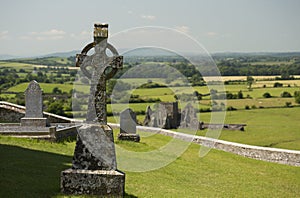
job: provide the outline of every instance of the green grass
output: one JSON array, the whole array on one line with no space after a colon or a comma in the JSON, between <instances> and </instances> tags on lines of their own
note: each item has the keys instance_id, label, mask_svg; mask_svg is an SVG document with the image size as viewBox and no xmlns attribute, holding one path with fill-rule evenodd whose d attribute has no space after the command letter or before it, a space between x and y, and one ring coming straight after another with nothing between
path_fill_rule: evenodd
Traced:
<instances>
[{"instance_id":1,"label":"green grass","mask_svg":"<svg viewBox=\"0 0 300 198\"><path fill-rule=\"evenodd\" d=\"M42 88L44 93L52 93L53 88L57 87L64 92L70 93L69 92L74 88L73 84L59 84L39 83L40 87ZM26 89L29 83L22 83L15 86L11 87L6 91L15 92L24 92ZM87 86L83 85L76 85L76 90L81 91L86 91L90 89L87 89Z\"/></svg>"},{"instance_id":2,"label":"green grass","mask_svg":"<svg viewBox=\"0 0 300 198\"><path fill-rule=\"evenodd\" d=\"M191 144L183 154L170 164L159 169L146 172L133 172L125 171L126 175L126 186L125 184L126 197L271 197L300 197L300 169L297 167L259 161L220 151L212 150L203 158L199 157L199 145ZM60 178L60 171L70 168L75 142L55 143L33 140L12 138L0 136L0 154L1 158L0 163L0 186L2 190L0 192L0 197L65 197L60 192L59 186ZM117 146L127 150L139 152L146 152L160 147L170 141L170 137L166 137L161 135L154 135L149 137L143 137L140 143L126 142L122 142L116 141ZM117 152L117 156L118 162L120 157Z\"/></svg>"},{"instance_id":3,"label":"green grass","mask_svg":"<svg viewBox=\"0 0 300 198\"><path fill-rule=\"evenodd\" d=\"M238 124L248 124L245 128L245 132L235 131L223 130L219 139L235 142L243 143L253 145L272 147L288 149L300 150L300 124L299 120L300 114L300 108L276 108L274 109L263 109L249 110L231 111L226 113L225 123ZM206 123L210 121L211 117L211 113L200 113L200 119ZM205 136L206 131L200 131L196 134L200 135ZM217 111L215 115L219 114Z\"/></svg>"},{"instance_id":4,"label":"green grass","mask_svg":"<svg viewBox=\"0 0 300 198\"><path fill-rule=\"evenodd\" d=\"M259 62L250 62L250 65L282 65L280 64L286 65L290 65L294 63L294 61L261 61Z\"/></svg>"}]
</instances>

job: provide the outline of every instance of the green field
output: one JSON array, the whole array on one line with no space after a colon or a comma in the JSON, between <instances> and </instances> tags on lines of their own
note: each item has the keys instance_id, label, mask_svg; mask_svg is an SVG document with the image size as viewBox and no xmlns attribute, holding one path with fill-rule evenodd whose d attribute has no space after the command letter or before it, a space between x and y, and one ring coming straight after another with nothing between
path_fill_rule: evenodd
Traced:
<instances>
[{"instance_id":1,"label":"green field","mask_svg":"<svg viewBox=\"0 0 300 198\"><path fill-rule=\"evenodd\" d=\"M266 109L246 110L234 111L226 112L225 123L232 124L248 124L245 128L245 132L237 131L223 130L219 139L235 142L243 143L247 144L260 146L281 148L288 149L300 150L300 108L273 108L271 109ZM211 113L200 113L200 120L208 123L211 118ZM206 130L204 131L198 131L198 135L205 136ZM216 115L221 113L215 112Z\"/></svg>"},{"instance_id":2,"label":"green field","mask_svg":"<svg viewBox=\"0 0 300 198\"><path fill-rule=\"evenodd\" d=\"M212 150L203 158L199 157L199 145L191 144L183 154L170 164L159 169L146 172L132 172L124 170L126 174L125 197L271 197L300 197L300 168L255 160L216 150ZM1 189L6 189L0 191L0 197L64 197L60 192L59 184L61 171L70 168L75 142L53 143L42 141L24 139L12 138L0 136L0 154L1 158L0 165L0 185ZM126 142L122 142L116 141L117 147L137 152L146 152L151 150L155 150L169 142L172 138L160 135L155 135L143 138L140 143ZM120 158L117 148L117 160L119 163Z\"/></svg>"},{"instance_id":3,"label":"green field","mask_svg":"<svg viewBox=\"0 0 300 198\"><path fill-rule=\"evenodd\" d=\"M74 88L73 84L57 84L51 83L53 84L45 83L39 83L40 87L42 88L44 93L52 93L53 88L57 87L58 88L64 92L68 93ZM10 92L16 92L21 93L25 91L29 83L22 83L8 89L7 91ZM82 85L76 85L76 90L80 91L85 92L89 90L90 89L86 87L88 86Z\"/></svg>"}]
</instances>

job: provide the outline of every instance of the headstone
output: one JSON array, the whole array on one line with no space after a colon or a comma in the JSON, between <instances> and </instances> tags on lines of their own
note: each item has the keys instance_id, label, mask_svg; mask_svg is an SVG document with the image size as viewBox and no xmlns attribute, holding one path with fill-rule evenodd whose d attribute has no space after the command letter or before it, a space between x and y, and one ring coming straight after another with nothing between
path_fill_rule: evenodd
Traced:
<instances>
[{"instance_id":1,"label":"headstone","mask_svg":"<svg viewBox=\"0 0 300 198\"><path fill-rule=\"evenodd\" d=\"M95 24L94 29L94 42L87 45L77 57L77 61L76 65L80 67L84 75L89 78L91 82L90 95L86 120L86 124L79 128L77 140L72 163L72 168L66 170L61 173L61 188L63 193L70 194L89 194L101 196L118 197L123 197L124 193L125 179L125 174L117 170L115 149L112 129L107 125L106 108L106 81L115 75L118 69L122 67L123 59L118 54L115 48L107 42L108 30L108 24ZM87 55L88 51L93 48L95 49L95 53L91 56ZM112 52L113 57L108 57L106 53L107 48ZM93 69L86 69L90 67Z\"/></svg>"},{"instance_id":2,"label":"headstone","mask_svg":"<svg viewBox=\"0 0 300 198\"><path fill-rule=\"evenodd\" d=\"M197 117L195 108L189 103L188 103L184 109L181 114L181 119L180 128L188 128L196 130L200 129L199 128L199 122Z\"/></svg>"},{"instance_id":3,"label":"headstone","mask_svg":"<svg viewBox=\"0 0 300 198\"><path fill-rule=\"evenodd\" d=\"M120 134L118 135L118 139L121 140L125 140L138 142L140 141L140 137L137 133L136 135L136 122L137 124L136 118L136 114L129 108L126 109L120 113Z\"/></svg>"},{"instance_id":4,"label":"headstone","mask_svg":"<svg viewBox=\"0 0 300 198\"><path fill-rule=\"evenodd\" d=\"M25 107L26 105L25 117L21 119L21 126L42 127L46 127L47 123L47 119L43 117L43 107L42 90L39 85L35 80L34 80L29 83L29 84L26 90L25 91Z\"/></svg>"}]
</instances>

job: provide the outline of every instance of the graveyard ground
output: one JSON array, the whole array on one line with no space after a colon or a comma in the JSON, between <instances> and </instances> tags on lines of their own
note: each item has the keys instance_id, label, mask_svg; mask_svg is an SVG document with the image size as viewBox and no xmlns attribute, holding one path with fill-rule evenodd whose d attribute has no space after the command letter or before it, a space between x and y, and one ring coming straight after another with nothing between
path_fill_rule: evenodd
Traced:
<instances>
[{"instance_id":1,"label":"graveyard ground","mask_svg":"<svg viewBox=\"0 0 300 198\"><path fill-rule=\"evenodd\" d=\"M236 155L216 150L212 150L203 158L199 158L199 145L191 144L185 152L172 163L160 169L147 172L131 172L125 171L126 175L126 197L224 197L267 197L271 195L274 197L300 197L300 171L299 167L295 167L260 161L246 158ZM21 139L9 137L0 136L0 154L1 158L0 163L0 188L0 197L65 197L60 192L59 184L61 171L70 167L75 144L75 142L69 142L53 143L40 140ZM117 145L131 151L142 152L156 149L167 143L171 138L160 135L153 135L142 139L140 143L124 142L115 141ZM115 136L118 131L114 131Z\"/></svg>"}]
</instances>

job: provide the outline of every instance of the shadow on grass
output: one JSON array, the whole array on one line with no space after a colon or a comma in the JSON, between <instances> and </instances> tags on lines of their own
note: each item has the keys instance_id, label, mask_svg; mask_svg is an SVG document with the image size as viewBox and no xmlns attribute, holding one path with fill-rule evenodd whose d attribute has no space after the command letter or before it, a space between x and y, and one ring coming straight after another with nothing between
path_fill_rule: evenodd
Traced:
<instances>
[{"instance_id":1,"label":"shadow on grass","mask_svg":"<svg viewBox=\"0 0 300 198\"><path fill-rule=\"evenodd\" d=\"M60 190L60 172L65 169L70 168L70 165L67 164L72 162L72 157L68 156L33 150L23 148L15 146L1 145L0 146L0 197L50 197L59 194Z\"/></svg>"},{"instance_id":2,"label":"shadow on grass","mask_svg":"<svg viewBox=\"0 0 300 198\"><path fill-rule=\"evenodd\" d=\"M0 143L0 197L4 197L8 198L12 197L16 198L21 197L28 197L32 198L39 197L65 197L60 191L60 172L71 167L72 157L63 155L40 151L27 149L18 146L2 145ZM136 196L125 193L124 197L131 198L137 198ZM91 196L82 196L86 198ZM80 197L79 195L74 197Z\"/></svg>"}]
</instances>

